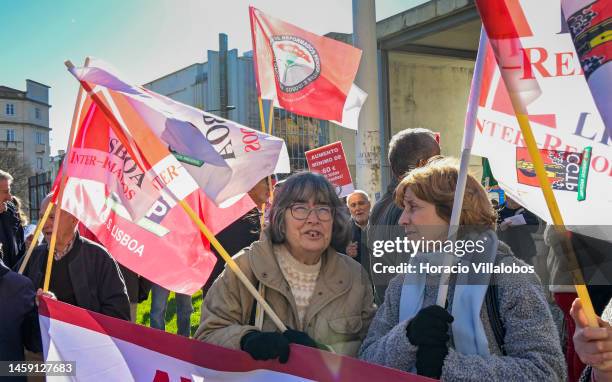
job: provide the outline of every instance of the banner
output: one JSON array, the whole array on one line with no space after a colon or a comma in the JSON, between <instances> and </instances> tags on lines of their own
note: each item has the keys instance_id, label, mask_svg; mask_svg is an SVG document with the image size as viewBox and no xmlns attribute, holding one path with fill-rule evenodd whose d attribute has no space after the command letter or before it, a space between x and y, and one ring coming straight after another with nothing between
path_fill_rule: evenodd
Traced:
<instances>
[{"instance_id":1,"label":"banner","mask_svg":"<svg viewBox=\"0 0 612 382\"><path fill-rule=\"evenodd\" d=\"M254 7L249 7L254 56L254 63L259 97L272 100L276 106L301 115L326 120L337 121L341 125L356 129L359 111L368 95L353 84L358 68L361 55L360 50L342 42L314 34L291 24L265 14Z\"/></svg>"},{"instance_id":2,"label":"banner","mask_svg":"<svg viewBox=\"0 0 612 382\"><path fill-rule=\"evenodd\" d=\"M336 192L339 197L343 197L349 195L355 190L344 152L342 142L338 141L312 150L306 151L305 155L309 170L312 172L324 175L329 182L336 188Z\"/></svg>"},{"instance_id":3,"label":"banner","mask_svg":"<svg viewBox=\"0 0 612 382\"><path fill-rule=\"evenodd\" d=\"M487 51L481 89L473 154L488 158L492 172L500 187L520 204L551 224L551 218L540 188L519 176L526 170L527 176L531 175L521 149L526 147L510 100L509 91L519 98L524 112L528 115L535 138L544 158L549 158L549 152L578 153L581 159L584 151L590 152L590 160L582 173L583 193L574 191L575 183L580 176L574 172L582 162L570 154L564 154L573 164L551 178L555 183L554 193L566 226L591 226L586 234L604 239L612 234L606 231L612 211L612 200L609 196L612 189L612 137L606 130L589 90L569 33L563 26L560 0L502 0L493 2L478 0L477 4L491 43Z\"/></svg>"},{"instance_id":4,"label":"banner","mask_svg":"<svg viewBox=\"0 0 612 382\"><path fill-rule=\"evenodd\" d=\"M125 137L123 146L129 146L136 157L129 158L147 169L147 164L156 158L170 158L167 164L153 175L152 183L180 200L185 196L184 188L170 187L177 181L173 173L188 174L210 199L220 206L230 205L264 178L274 173L289 173L289 159L285 143L282 139L258 131L180 103L141 87L129 84L121 79L108 64L96 59L91 59L87 67L73 69L72 73L80 80L89 83L102 101L118 121ZM138 178L127 178L132 181ZM169 170L174 165L174 171Z\"/></svg>"},{"instance_id":5,"label":"banner","mask_svg":"<svg viewBox=\"0 0 612 382\"><path fill-rule=\"evenodd\" d=\"M162 172L150 179L128 152L124 136L121 140L113 131L100 109L88 98L82 102L78 118L80 126L69 154L65 159L68 178L63 195L62 208L79 219L118 262L155 283L175 292L193 294L207 281L217 259L209 250L209 243L189 217L175 201L163 191L164 186L180 173L175 167L179 162L167 166L167 172ZM228 208L219 208L197 187L184 199L215 234L253 208L254 204L248 194ZM138 209L145 203L144 216L138 219L132 219L126 206L127 202ZM62 173L56 179L57 184ZM58 191L54 183L54 191Z\"/></svg>"},{"instance_id":6,"label":"banner","mask_svg":"<svg viewBox=\"0 0 612 382\"><path fill-rule=\"evenodd\" d=\"M426 378L384 367L363 362L356 359L297 345L292 345L289 360L285 365L275 361L255 361L245 352L220 347L116 319L46 298L41 298L39 314L45 361L75 361L75 377L54 377L53 381L139 381L162 382L179 381L183 382L244 381L322 381L388 381L409 382L432 381Z\"/></svg>"}]
</instances>

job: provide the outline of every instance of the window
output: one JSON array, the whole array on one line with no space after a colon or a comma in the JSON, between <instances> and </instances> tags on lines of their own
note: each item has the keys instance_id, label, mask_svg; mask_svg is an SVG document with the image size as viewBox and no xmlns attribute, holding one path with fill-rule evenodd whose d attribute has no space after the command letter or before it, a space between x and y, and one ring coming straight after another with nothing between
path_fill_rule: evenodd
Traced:
<instances>
[{"instance_id":1,"label":"window","mask_svg":"<svg viewBox=\"0 0 612 382\"><path fill-rule=\"evenodd\" d=\"M11 129L8 129L6 132L6 140L10 142L14 142L15 140L15 130Z\"/></svg>"},{"instance_id":2,"label":"window","mask_svg":"<svg viewBox=\"0 0 612 382\"><path fill-rule=\"evenodd\" d=\"M41 132L36 132L36 143L41 145L45 144L44 138L44 134Z\"/></svg>"},{"instance_id":3,"label":"window","mask_svg":"<svg viewBox=\"0 0 612 382\"><path fill-rule=\"evenodd\" d=\"M37 157L37 169L42 170L43 168L43 159L41 157Z\"/></svg>"},{"instance_id":4,"label":"window","mask_svg":"<svg viewBox=\"0 0 612 382\"><path fill-rule=\"evenodd\" d=\"M5 111L6 115L13 115L15 114L14 105L15 104L6 104Z\"/></svg>"},{"instance_id":5,"label":"window","mask_svg":"<svg viewBox=\"0 0 612 382\"><path fill-rule=\"evenodd\" d=\"M40 108L35 108L35 118L37 119L41 119L41 113Z\"/></svg>"}]
</instances>

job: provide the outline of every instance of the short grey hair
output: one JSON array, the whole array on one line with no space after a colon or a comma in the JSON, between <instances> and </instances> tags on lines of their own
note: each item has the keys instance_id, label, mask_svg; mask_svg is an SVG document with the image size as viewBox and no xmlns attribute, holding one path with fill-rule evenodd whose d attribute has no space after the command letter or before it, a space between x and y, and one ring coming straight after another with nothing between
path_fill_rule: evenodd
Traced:
<instances>
[{"instance_id":1,"label":"short grey hair","mask_svg":"<svg viewBox=\"0 0 612 382\"><path fill-rule=\"evenodd\" d=\"M349 200L353 195L358 194L364 196L368 202L370 202L370 198L367 192L366 192L362 190L355 190L350 194L348 195L346 201L348 206Z\"/></svg>"},{"instance_id":2,"label":"short grey hair","mask_svg":"<svg viewBox=\"0 0 612 382\"><path fill-rule=\"evenodd\" d=\"M419 161L426 161L432 157L440 154L440 148L438 143L435 138L435 134L431 130L423 128L415 128L413 129L405 129L395 134L391 139L389 145L388 158L393 174L398 178L402 178L405 174L419 166Z\"/></svg>"},{"instance_id":3,"label":"short grey hair","mask_svg":"<svg viewBox=\"0 0 612 382\"><path fill-rule=\"evenodd\" d=\"M0 181L4 180L8 180L9 183L12 183L14 179L11 175L11 174L7 172L0 169Z\"/></svg>"},{"instance_id":4,"label":"short grey hair","mask_svg":"<svg viewBox=\"0 0 612 382\"><path fill-rule=\"evenodd\" d=\"M285 216L285 211L294 203L308 202L312 198L316 204L326 205L332 208L333 214L332 234L330 246L339 252L344 253L351 238L351 229L348 211L335 192L334 188L324 176L309 172L302 172L289 176L283 184L281 193L274 199L270 213L270 224L266 231L274 244L280 244L285 243L286 239Z\"/></svg>"}]
</instances>

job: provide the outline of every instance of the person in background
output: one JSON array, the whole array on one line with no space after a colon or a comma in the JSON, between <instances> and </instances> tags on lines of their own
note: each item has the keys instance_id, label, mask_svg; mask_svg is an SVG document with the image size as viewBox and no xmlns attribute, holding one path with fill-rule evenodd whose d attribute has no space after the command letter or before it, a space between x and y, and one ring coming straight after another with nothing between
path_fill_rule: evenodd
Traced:
<instances>
[{"instance_id":1,"label":"person in background","mask_svg":"<svg viewBox=\"0 0 612 382\"><path fill-rule=\"evenodd\" d=\"M483 188L472 176L468 175L458 238L466 243L464 253L451 249L447 252L433 250L418 253L409 261L418 271L397 275L387 289L383 305L379 308L360 350L360 358L367 361L437 379L452 381L562 381L566 378L564 361L556 328L540 283L533 273L491 273L471 271L477 265L496 265L526 267L525 263L513 256L508 246L498 241L494 230L497 217ZM404 209L398 222L404 227L406 237L411 240L446 241L459 171L455 163L447 159L438 159L413 171L400 182L396 191L396 203ZM436 304L441 274L421 270L423 265L441 265L447 263L451 265L464 264L468 269L468 274L451 274L445 308ZM480 244L482 249L467 250L470 241L473 249Z\"/></svg>"},{"instance_id":2,"label":"person in background","mask_svg":"<svg viewBox=\"0 0 612 382\"><path fill-rule=\"evenodd\" d=\"M584 370L580 379L581 382L612 382L612 298L608 303L602 314L598 319L599 328L594 328L588 327L588 322L584 313L580 299L576 299L573 303L570 312L571 316L574 321L576 329L572 339L575 350L581 361L588 366Z\"/></svg>"},{"instance_id":3,"label":"person in background","mask_svg":"<svg viewBox=\"0 0 612 382\"><path fill-rule=\"evenodd\" d=\"M119 268L124 280L130 304L130 321L136 323L137 319L137 305L148 298L148 294L151 288L151 282L120 264L118 264ZM81 237L88 239L104 247L93 233L81 222L78 224L78 230Z\"/></svg>"},{"instance_id":4,"label":"person in background","mask_svg":"<svg viewBox=\"0 0 612 382\"><path fill-rule=\"evenodd\" d=\"M14 203L14 197L11 193L11 185L13 181L13 177L7 172L0 170L0 244L2 244L3 252L2 260L6 266L12 269L19 261L25 253L24 225L22 223L22 217L19 209Z\"/></svg>"},{"instance_id":5,"label":"person in background","mask_svg":"<svg viewBox=\"0 0 612 382\"><path fill-rule=\"evenodd\" d=\"M11 270L0 260L0 361L15 361L19 362L25 360L24 347L30 351L37 353L42 352L42 347L36 303L35 302L36 292L30 279ZM26 381L26 377L16 377L13 381Z\"/></svg>"},{"instance_id":6,"label":"person in background","mask_svg":"<svg viewBox=\"0 0 612 382\"><path fill-rule=\"evenodd\" d=\"M607 276L612 274L612 261L610 261L610 254L612 250L612 242L569 231L565 233L569 239L575 259L564 248L562 244L563 237L553 225L548 225L544 232L544 241L550 247L547 259L547 265L550 276L550 282L549 289L557 305L563 314L563 328L568 340L564 345L564 351L570 380L578 380L582 372L586 366L574 347L575 343L571 340L577 329L571 314L572 305L577 297L572 274L574 264L579 266L587 287L596 314L601 314L612 296L612 288Z\"/></svg>"},{"instance_id":7,"label":"person in background","mask_svg":"<svg viewBox=\"0 0 612 382\"><path fill-rule=\"evenodd\" d=\"M384 299L386 288L391 278L387 275L374 274L371 267L377 262L392 266L400 264L403 260L393 253L387 253L383 256L378 258L372 258L373 242L381 240L395 240L401 233L398 229L398 222L403 210L394 203L394 194L396 187L401 179L412 170L425 164L429 158L440 154L440 146L436 140L435 135L431 130L422 128L402 130L394 135L390 141L388 151L388 159L391 167L392 179L385 194L373 206L366 231L367 235L368 258L366 263L371 265L368 270L372 281L377 304L380 305Z\"/></svg>"},{"instance_id":8,"label":"person in background","mask_svg":"<svg viewBox=\"0 0 612 382\"><path fill-rule=\"evenodd\" d=\"M514 255L529 264L533 265L536 254L536 248L534 239L532 235L539 229L539 220L537 216L520 205L506 194L505 202L498 208L498 229L497 233L499 239L510 246Z\"/></svg>"},{"instance_id":9,"label":"person in background","mask_svg":"<svg viewBox=\"0 0 612 382\"><path fill-rule=\"evenodd\" d=\"M337 353L355 357L375 310L372 292L365 270L354 260L337 252L345 249L350 237L348 214L333 187L322 175L304 172L290 176L284 184L281 192L272 204L270 225L265 229L261 239L235 256L236 263L258 290L289 330L281 333L267 314L262 314L262 310L234 272L227 268L212 286L203 302L203 321L195 335L198 340L234 349L244 350L257 360L276 359L283 363L288 361L290 343L319 348L333 349Z\"/></svg>"},{"instance_id":10,"label":"person in background","mask_svg":"<svg viewBox=\"0 0 612 382\"><path fill-rule=\"evenodd\" d=\"M116 262L103 247L85 238L81 237L77 230L78 220L68 212L62 210L58 227L50 281L49 290L56 295L58 300L76 306L113 317L126 320L130 320L130 307L124 280ZM53 208L42 229L45 239L45 243L35 248L23 274L28 277L36 288L42 288L45 276L48 254L48 246L53 230L56 206ZM41 201L40 214L44 212L53 195L49 194ZM16 268L21 265L17 263Z\"/></svg>"},{"instance_id":11,"label":"person in background","mask_svg":"<svg viewBox=\"0 0 612 382\"><path fill-rule=\"evenodd\" d=\"M255 204L257 206L251 210L217 234L217 239L226 250L230 256L233 256L259 239L261 232L261 213L260 209L263 204L267 202L269 194L268 181L267 177L260 180L248 193L248 194ZM225 267L225 262L213 247L213 252L217 257L217 261L211 275L203 287L203 296L204 298L213 283L223 271ZM202 314L199 321L202 322L204 318Z\"/></svg>"},{"instance_id":12,"label":"person in background","mask_svg":"<svg viewBox=\"0 0 612 382\"><path fill-rule=\"evenodd\" d=\"M365 231L369 218L371 205L369 197L365 191L360 190L356 190L348 196L346 202L351 216L352 234L352 239L346 250L346 254L362 264L366 270L369 269L369 265L364 263L367 257L361 255L367 252Z\"/></svg>"}]
</instances>

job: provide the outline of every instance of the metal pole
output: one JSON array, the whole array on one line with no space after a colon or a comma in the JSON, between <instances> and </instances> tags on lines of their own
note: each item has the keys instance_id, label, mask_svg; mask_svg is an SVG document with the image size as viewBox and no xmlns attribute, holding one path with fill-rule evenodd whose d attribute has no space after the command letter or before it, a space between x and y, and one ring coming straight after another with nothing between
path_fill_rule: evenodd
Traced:
<instances>
[{"instance_id":1,"label":"metal pole","mask_svg":"<svg viewBox=\"0 0 612 382\"><path fill-rule=\"evenodd\" d=\"M375 0L352 0L353 16L353 45L363 51L359 69L356 78L356 84L367 93L368 97L360 112L356 144L356 183L359 188L364 190L372 197L381 192L380 173L381 166L380 159L379 110L377 46L376 37Z\"/></svg>"}]
</instances>

